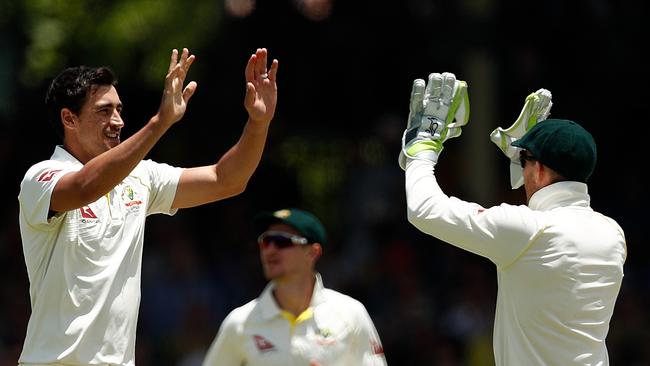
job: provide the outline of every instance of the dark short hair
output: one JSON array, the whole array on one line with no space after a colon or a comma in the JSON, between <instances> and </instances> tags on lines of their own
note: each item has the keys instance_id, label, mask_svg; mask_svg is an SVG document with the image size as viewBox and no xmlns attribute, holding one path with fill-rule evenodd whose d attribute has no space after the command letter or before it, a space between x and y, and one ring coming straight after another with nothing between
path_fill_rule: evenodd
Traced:
<instances>
[{"instance_id":1,"label":"dark short hair","mask_svg":"<svg viewBox=\"0 0 650 366\"><path fill-rule=\"evenodd\" d=\"M115 74L109 67L98 67L77 66L67 68L54 78L50 84L46 94L45 101L47 112L47 118L59 137L63 139L63 127L60 118L60 112L63 108L67 108L75 113L79 113L90 92L98 86L113 86L117 85L117 79Z\"/></svg>"}]
</instances>

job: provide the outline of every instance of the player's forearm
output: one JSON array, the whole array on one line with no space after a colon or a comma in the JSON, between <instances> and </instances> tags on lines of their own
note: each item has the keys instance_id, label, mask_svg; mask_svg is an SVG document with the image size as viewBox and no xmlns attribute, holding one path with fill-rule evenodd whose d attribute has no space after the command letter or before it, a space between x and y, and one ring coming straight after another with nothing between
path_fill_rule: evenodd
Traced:
<instances>
[{"instance_id":1,"label":"player's forearm","mask_svg":"<svg viewBox=\"0 0 650 366\"><path fill-rule=\"evenodd\" d=\"M261 159L265 146L269 127L268 123L261 123L249 120L244 128L244 130L238 142L226 152L216 164L216 171L221 183L228 187L232 187L233 190L240 192L244 190L254 172L257 168Z\"/></svg>"},{"instance_id":2,"label":"player's forearm","mask_svg":"<svg viewBox=\"0 0 650 366\"><path fill-rule=\"evenodd\" d=\"M64 211L77 208L95 201L111 190L125 178L149 152L169 127L170 123L162 123L155 115L141 130L115 147L99 155L87 162L81 170L65 177L57 184L57 189L53 195L50 209L57 211Z\"/></svg>"},{"instance_id":3,"label":"player's forearm","mask_svg":"<svg viewBox=\"0 0 650 366\"><path fill-rule=\"evenodd\" d=\"M409 163L405 175L405 184L406 192L408 221L423 231L423 226L427 226L432 217L439 216L439 211L444 209L444 203L448 198L441 189L438 184L434 174L434 167L431 162L416 159Z\"/></svg>"},{"instance_id":4,"label":"player's forearm","mask_svg":"<svg viewBox=\"0 0 650 366\"><path fill-rule=\"evenodd\" d=\"M453 200L442 191L434 175L434 167L430 161L416 159L410 162L407 167L405 181L407 205L407 220L415 227L421 231L442 240L448 239L450 235L454 237L467 234L463 229L467 226L465 222L468 216L463 205L458 201Z\"/></svg>"}]
</instances>

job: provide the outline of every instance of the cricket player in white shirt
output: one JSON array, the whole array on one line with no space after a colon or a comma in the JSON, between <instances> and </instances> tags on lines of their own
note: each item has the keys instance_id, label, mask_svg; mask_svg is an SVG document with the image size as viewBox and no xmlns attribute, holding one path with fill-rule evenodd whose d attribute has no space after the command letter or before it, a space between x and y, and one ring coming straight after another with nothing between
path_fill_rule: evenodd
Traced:
<instances>
[{"instance_id":1,"label":"cricket player in white shirt","mask_svg":"<svg viewBox=\"0 0 650 366\"><path fill-rule=\"evenodd\" d=\"M258 298L232 311L225 319L203 362L204 366L380 366L386 363L380 338L366 309L362 303L348 296L324 287L321 277L315 270L315 265L322 253L322 245L326 240L325 230L321 222L311 213L298 209L284 209L273 212L264 212L256 216L254 222L260 234L258 240L261 260L265 276L270 282Z\"/></svg>"},{"instance_id":2,"label":"cricket player in white shirt","mask_svg":"<svg viewBox=\"0 0 650 366\"><path fill-rule=\"evenodd\" d=\"M117 92L115 76L109 68L70 67L53 79L45 100L55 127L62 131L63 145L56 147L51 158L34 165L25 174L18 197L20 206L19 220L25 260L30 284L31 314L19 363L23 365L134 365L136 329L140 299L141 264L146 216L158 213L173 215L177 210L220 200L242 192L261 159L270 123L274 114L277 97L276 76L278 63L275 59L267 73L267 49L259 49L249 57L245 72L247 88L244 105L248 113L248 120L239 141L213 165L184 169L143 159L168 129L182 118L197 85L193 80L185 86L185 78L195 58L186 48L180 55L176 49L172 51L161 103L157 114L132 136L120 143L120 132L124 125L121 115L122 103Z\"/></svg>"},{"instance_id":3,"label":"cricket player in white shirt","mask_svg":"<svg viewBox=\"0 0 650 366\"><path fill-rule=\"evenodd\" d=\"M414 82L411 98L409 121L403 137L399 162L405 173L408 220L421 231L460 248L488 258L496 265L498 288L493 344L496 366L526 365L609 365L606 338L623 277L623 267L626 257L626 244L623 229L613 220L591 209L586 183L596 166L596 147L594 139L583 127L572 121L560 119L545 119L551 107L549 92L542 88L529 96L518 120L508 129L497 128L491 138L509 158L521 166L511 165L511 182L514 189L523 183L528 205L513 206L506 203L485 209L478 204L447 196L439 186L434 173L445 139L460 136L461 128L468 122L469 104L466 82L456 79L453 73L432 73L427 82L419 79Z\"/></svg>"}]
</instances>

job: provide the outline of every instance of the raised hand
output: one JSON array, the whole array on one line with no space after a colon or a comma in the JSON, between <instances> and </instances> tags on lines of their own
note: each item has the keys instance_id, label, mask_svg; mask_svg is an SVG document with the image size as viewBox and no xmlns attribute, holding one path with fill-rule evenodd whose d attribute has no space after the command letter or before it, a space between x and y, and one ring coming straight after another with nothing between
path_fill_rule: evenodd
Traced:
<instances>
[{"instance_id":1,"label":"raised hand","mask_svg":"<svg viewBox=\"0 0 650 366\"><path fill-rule=\"evenodd\" d=\"M529 94L525 100L525 103L518 117L510 127L506 128L499 127L492 131L490 135L490 140L497 145L502 152L516 163L518 163L519 154L519 150L510 144L523 136L529 129L539 122L546 119L550 113L552 105L552 95L550 91L541 87L536 92Z\"/></svg>"},{"instance_id":2,"label":"raised hand","mask_svg":"<svg viewBox=\"0 0 650 366\"><path fill-rule=\"evenodd\" d=\"M518 117L510 127L506 128L499 127L493 130L490 135L490 139L510 160L510 180L512 189L517 189L523 185L523 171L519 161L519 155L520 149L512 145L513 142L519 139L530 129L539 122L544 120L549 116L552 105L552 93L546 89L542 88L527 96L525 103Z\"/></svg>"},{"instance_id":3,"label":"raised hand","mask_svg":"<svg viewBox=\"0 0 650 366\"><path fill-rule=\"evenodd\" d=\"M461 133L461 127L467 124L469 117L469 100L467 92L467 82L457 79L453 73L446 72L444 73L430 73L427 84L423 79L416 79L413 84L410 101L407 126L402 138L402 148L399 155L398 163L401 168L405 170L408 157L412 158L421 153L430 160L437 161L439 155L443 148L443 144L447 139L458 137Z\"/></svg>"},{"instance_id":4,"label":"raised hand","mask_svg":"<svg viewBox=\"0 0 650 366\"><path fill-rule=\"evenodd\" d=\"M267 70L267 48L259 48L249 59L245 71L246 83L247 81L244 105L249 115L250 121L269 124L274 115L277 101L277 91L276 78L278 66L278 61L274 59L271 64L270 70Z\"/></svg>"},{"instance_id":5,"label":"raised hand","mask_svg":"<svg viewBox=\"0 0 650 366\"><path fill-rule=\"evenodd\" d=\"M185 78L191 66L195 59L195 55L190 55L187 48L183 48L179 61L177 48L172 50L168 72L165 78L164 90L158 113L159 119L163 122L172 124L180 120L183 116L186 110L188 101L194 93L198 84L192 81L184 87Z\"/></svg>"}]
</instances>

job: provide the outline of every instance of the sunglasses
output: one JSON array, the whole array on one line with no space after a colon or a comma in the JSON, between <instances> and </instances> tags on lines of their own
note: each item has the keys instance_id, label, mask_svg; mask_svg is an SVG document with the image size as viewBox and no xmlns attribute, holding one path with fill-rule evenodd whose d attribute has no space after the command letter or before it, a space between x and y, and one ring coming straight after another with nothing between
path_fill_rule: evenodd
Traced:
<instances>
[{"instance_id":1,"label":"sunglasses","mask_svg":"<svg viewBox=\"0 0 650 366\"><path fill-rule=\"evenodd\" d=\"M300 236L278 231L266 231L261 234L258 238L258 242L261 248L266 249L272 245L279 249L283 249L295 246L309 244L309 241L305 238Z\"/></svg>"},{"instance_id":2,"label":"sunglasses","mask_svg":"<svg viewBox=\"0 0 650 366\"><path fill-rule=\"evenodd\" d=\"M536 161L537 159L531 155L527 155L525 151L521 151L520 154L519 159L522 169L525 167L526 161Z\"/></svg>"}]
</instances>

